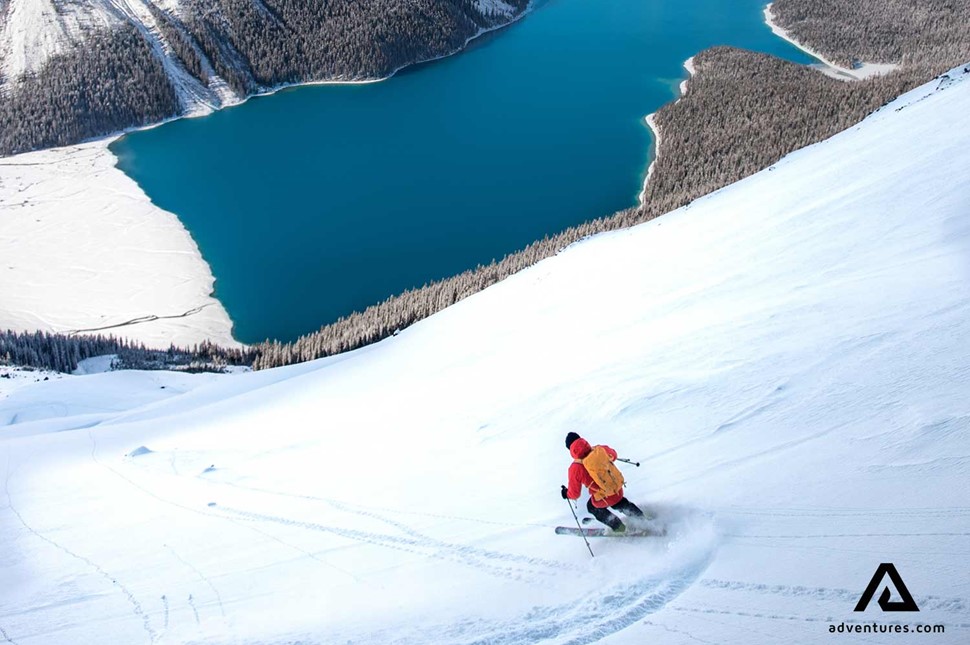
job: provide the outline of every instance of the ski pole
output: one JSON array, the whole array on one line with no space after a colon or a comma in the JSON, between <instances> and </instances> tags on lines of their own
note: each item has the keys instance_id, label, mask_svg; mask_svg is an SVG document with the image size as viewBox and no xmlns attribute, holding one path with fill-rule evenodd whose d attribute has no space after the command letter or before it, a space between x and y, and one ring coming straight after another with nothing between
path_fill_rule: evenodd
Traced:
<instances>
[{"instance_id":1,"label":"ski pole","mask_svg":"<svg viewBox=\"0 0 970 645\"><path fill-rule=\"evenodd\" d=\"M583 532L579 521L574 508L570 500L566 498L567 503L569 506L577 525L578 530L579 530L590 553L591 557L595 557L593 553L590 545L586 536Z\"/></svg>"},{"instance_id":2,"label":"ski pole","mask_svg":"<svg viewBox=\"0 0 970 645\"><path fill-rule=\"evenodd\" d=\"M623 458L617 458L616 461L618 461L626 463L633 465L637 467L641 467L639 462L635 462L631 460Z\"/></svg>"}]
</instances>

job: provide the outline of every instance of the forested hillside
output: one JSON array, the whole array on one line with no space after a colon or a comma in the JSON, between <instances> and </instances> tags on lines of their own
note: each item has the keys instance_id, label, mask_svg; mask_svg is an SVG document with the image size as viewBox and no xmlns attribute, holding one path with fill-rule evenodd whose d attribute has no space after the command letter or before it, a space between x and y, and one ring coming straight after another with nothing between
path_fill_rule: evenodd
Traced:
<instances>
[{"instance_id":1,"label":"forested hillside","mask_svg":"<svg viewBox=\"0 0 970 645\"><path fill-rule=\"evenodd\" d=\"M484 14L474 0L381 0L366 3L339 1L309 3L304 0L269 0L265 3L248 0L187 0L184 19L175 28L199 45L216 70L239 95L275 85L318 79L347 79L383 77L408 63L443 55L455 51L480 30L507 21L510 14ZM194 66L192 50L184 50L188 64ZM518 0L518 11L527 3Z\"/></svg>"},{"instance_id":2,"label":"forested hillside","mask_svg":"<svg viewBox=\"0 0 970 645\"><path fill-rule=\"evenodd\" d=\"M809 45L836 63L850 67L859 62L878 63L892 63L928 68L933 75L967 62L965 57L970 49L970 2L962 0L777 0L771 5L776 21L798 40Z\"/></svg>"},{"instance_id":3,"label":"forested hillside","mask_svg":"<svg viewBox=\"0 0 970 645\"><path fill-rule=\"evenodd\" d=\"M319 80L352 80L384 77L403 66L455 52L482 30L504 24L523 12L528 1L482 2L475 0L326 0L318 2L299 0L131 0L123 4L102 0L0 0L0 120L5 124L0 137L0 156L70 143L186 113L210 110L276 86Z\"/></svg>"},{"instance_id":4,"label":"forested hillside","mask_svg":"<svg viewBox=\"0 0 970 645\"><path fill-rule=\"evenodd\" d=\"M57 54L48 60L42 70L10 85L0 99L0 155L7 155L34 149L70 144L94 136L125 128L150 124L178 114L181 109L180 101L162 66L134 26L123 25L114 30L102 32L87 40L87 44L69 53Z\"/></svg>"}]
</instances>

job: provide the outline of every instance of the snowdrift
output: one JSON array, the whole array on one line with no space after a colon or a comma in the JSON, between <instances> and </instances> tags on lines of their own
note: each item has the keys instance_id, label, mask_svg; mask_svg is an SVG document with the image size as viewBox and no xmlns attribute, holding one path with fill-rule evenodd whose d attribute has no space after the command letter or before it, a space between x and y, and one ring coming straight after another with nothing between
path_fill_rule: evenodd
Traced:
<instances>
[{"instance_id":1,"label":"snowdrift","mask_svg":"<svg viewBox=\"0 0 970 645\"><path fill-rule=\"evenodd\" d=\"M774 167L649 224L587 240L375 346L312 364L226 377L115 372L20 386L0 405L0 569L0 637L12 643L543 642L772 643L887 642L887 636L830 634L838 624L944 625L945 633L920 638L933 643L967 643L970 625L966 560L970 521L970 146L970 74L958 69L883 108L859 126L788 157ZM624 468L630 498L655 512L670 532L664 539L599 540L591 559L580 539L554 535L553 527L573 521L558 493L569 461L562 439L571 429L643 464ZM878 564L892 561L921 609L918 615L852 611Z\"/></svg>"}]
</instances>

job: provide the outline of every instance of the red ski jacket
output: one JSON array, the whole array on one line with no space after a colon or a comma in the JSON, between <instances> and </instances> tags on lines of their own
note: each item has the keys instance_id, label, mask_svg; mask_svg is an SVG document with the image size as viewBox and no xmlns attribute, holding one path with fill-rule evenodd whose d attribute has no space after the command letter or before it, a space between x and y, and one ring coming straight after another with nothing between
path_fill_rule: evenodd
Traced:
<instances>
[{"instance_id":1,"label":"red ski jacket","mask_svg":"<svg viewBox=\"0 0 970 645\"><path fill-rule=\"evenodd\" d=\"M600 489L581 462L593 449L585 439L580 438L574 441L570 448L570 453L574 460L568 471L568 479L567 498L574 500L579 499L583 485L590 489L591 493ZM622 488L615 494L602 500L597 500L591 495L591 502L595 508L604 508L612 506L624 498L624 492ZM610 457L614 462L617 457L617 452L608 446L602 445Z\"/></svg>"}]
</instances>

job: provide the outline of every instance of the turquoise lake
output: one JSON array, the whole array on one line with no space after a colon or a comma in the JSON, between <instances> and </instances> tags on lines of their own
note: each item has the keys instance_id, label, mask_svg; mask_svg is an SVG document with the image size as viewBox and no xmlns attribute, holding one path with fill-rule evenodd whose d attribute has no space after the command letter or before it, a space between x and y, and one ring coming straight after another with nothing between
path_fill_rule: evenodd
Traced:
<instances>
[{"instance_id":1,"label":"turquoise lake","mask_svg":"<svg viewBox=\"0 0 970 645\"><path fill-rule=\"evenodd\" d=\"M111 146L122 167L160 207L176 213L193 236L216 277L216 294L229 312L239 341L289 340L399 292L492 260L566 227L636 204L649 160L652 137L642 118L676 97L685 59L713 45L735 45L807 64L812 59L773 34L763 21L761 0L548 0L519 22L477 40L462 54L404 70L385 82L362 85L307 86L285 90L203 118L185 119L126 136Z\"/></svg>"}]
</instances>

